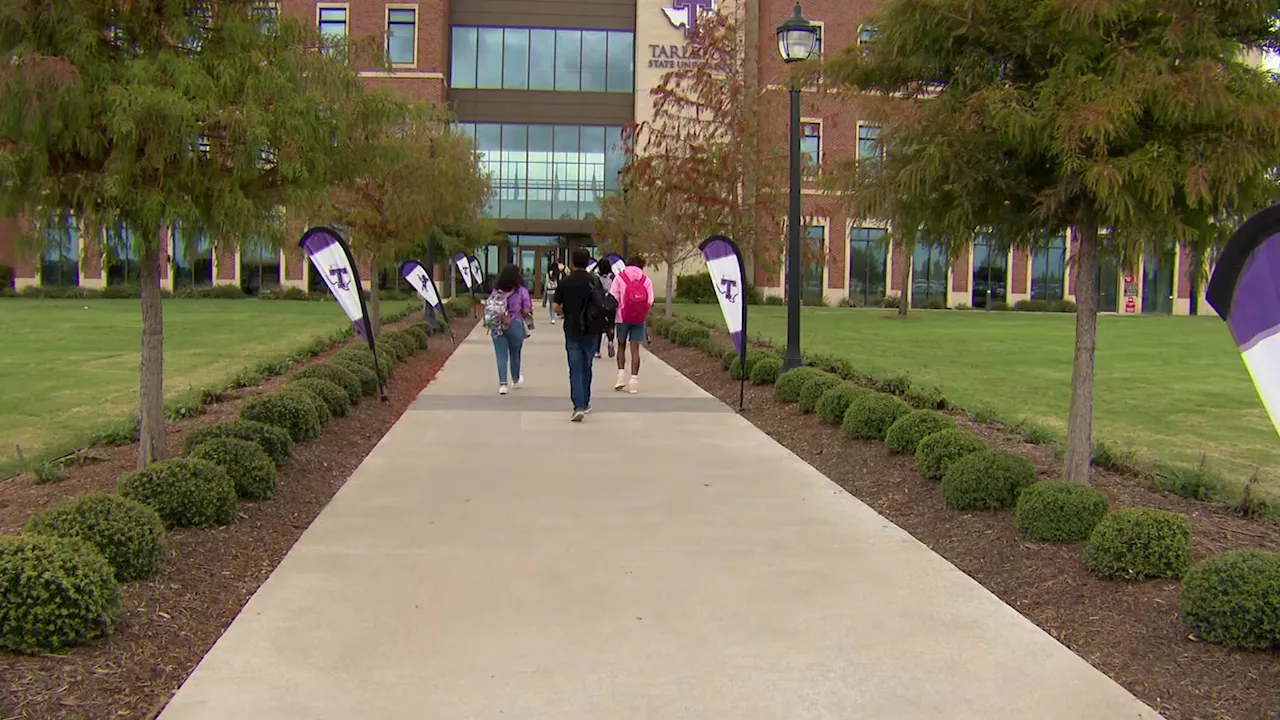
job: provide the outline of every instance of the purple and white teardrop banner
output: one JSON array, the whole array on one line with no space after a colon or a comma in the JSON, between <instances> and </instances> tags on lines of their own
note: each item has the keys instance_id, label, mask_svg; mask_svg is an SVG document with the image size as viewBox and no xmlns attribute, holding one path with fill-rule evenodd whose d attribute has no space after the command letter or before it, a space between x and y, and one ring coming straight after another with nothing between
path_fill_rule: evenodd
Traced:
<instances>
[{"instance_id":1,"label":"purple and white teardrop banner","mask_svg":"<svg viewBox=\"0 0 1280 720\"><path fill-rule=\"evenodd\" d=\"M606 254L605 259L610 265L613 272L612 274L616 276L620 275L626 266L625 260L619 255L615 253Z\"/></svg>"},{"instance_id":2,"label":"purple and white teardrop banner","mask_svg":"<svg viewBox=\"0 0 1280 720\"><path fill-rule=\"evenodd\" d=\"M586 269L587 273L591 273L595 271L599 263L595 260L591 260L588 265Z\"/></svg>"},{"instance_id":3,"label":"purple and white teardrop banner","mask_svg":"<svg viewBox=\"0 0 1280 720\"><path fill-rule=\"evenodd\" d=\"M433 277L417 261L406 261L400 267L401 274L415 289L425 301L433 317L439 318L441 323L447 328L452 339L452 329L448 322L448 317Z\"/></svg>"},{"instance_id":4,"label":"purple and white teardrop banner","mask_svg":"<svg viewBox=\"0 0 1280 720\"><path fill-rule=\"evenodd\" d=\"M472 255L468 259L471 271L473 289L484 290L483 286L485 282L485 276L481 264L476 256Z\"/></svg>"},{"instance_id":5,"label":"purple and white teardrop banner","mask_svg":"<svg viewBox=\"0 0 1280 720\"><path fill-rule=\"evenodd\" d=\"M365 338L374 357L375 369L377 365L376 346L356 266L347 243L337 231L327 227L313 227L304 234L299 244L302 249L324 281L341 308L351 321L357 334ZM382 374L379 368L379 380L382 400L387 400L385 388L381 383Z\"/></svg>"},{"instance_id":6,"label":"purple and white teardrop banner","mask_svg":"<svg viewBox=\"0 0 1280 720\"><path fill-rule=\"evenodd\" d=\"M740 365L745 366L747 315L747 304L745 294L745 271L741 255L736 243L724 236L711 236L701 243L700 247L707 265L728 330L740 357ZM740 389L740 410L743 406L745 389L745 372Z\"/></svg>"},{"instance_id":7,"label":"purple and white teardrop banner","mask_svg":"<svg viewBox=\"0 0 1280 720\"><path fill-rule=\"evenodd\" d=\"M458 252L455 256L455 264L468 291L474 292L475 286L472 276L470 261L466 254L462 252Z\"/></svg>"}]
</instances>

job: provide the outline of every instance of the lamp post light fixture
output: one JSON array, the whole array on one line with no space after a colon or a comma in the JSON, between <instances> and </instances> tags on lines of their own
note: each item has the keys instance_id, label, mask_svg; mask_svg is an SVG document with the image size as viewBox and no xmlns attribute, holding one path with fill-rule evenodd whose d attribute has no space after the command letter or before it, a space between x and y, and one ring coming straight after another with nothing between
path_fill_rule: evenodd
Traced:
<instances>
[{"instance_id":1,"label":"lamp post light fixture","mask_svg":"<svg viewBox=\"0 0 1280 720\"><path fill-rule=\"evenodd\" d=\"M801 270L800 220L801 216L801 123L800 86L793 82L790 91L790 194L786 259L787 329L787 342L782 372L802 366L800 347ZM792 17L777 28L779 52L785 63L789 64L811 60L819 56L821 45L820 29L804 17L800 3L795 3Z\"/></svg>"},{"instance_id":2,"label":"lamp post light fixture","mask_svg":"<svg viewBox=\"0 0 1280 720\"><path fill-rule=\"evenodd\" d=\"M617 180L622 192L624 200L624 205L627 203L629 195L629 187L625 182L623 178L624 174L624 170L619 170L617 174ZM622 240L622 254L624 262L628 262L630 258L629 247L629 232L624 229ZM630 209L628 205L627 212L629 217Z\"/></svg>"}]
</instances>

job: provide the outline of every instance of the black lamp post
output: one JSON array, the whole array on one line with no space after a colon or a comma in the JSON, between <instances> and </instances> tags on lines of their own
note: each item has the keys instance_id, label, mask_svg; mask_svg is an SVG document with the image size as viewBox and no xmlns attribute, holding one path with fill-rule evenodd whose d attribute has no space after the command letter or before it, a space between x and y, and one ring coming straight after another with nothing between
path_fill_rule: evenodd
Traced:
<instances>
[{"instance_id":1,"label":"black lamp post","mask_svg":"<svg viewBox=\"0 0 1280 720\"><path fill-rule=\"evenodd\" d=\"M801 270L800 220L801 214L801 124L800 87L794 83L790 89L790 197L788 221L788 239L786 255L787 345L782 368L783 372L802 366L800 347ZM788 64L810 60L818 56L821 45L820 30L803 16L801 5L797 2L791 18L776 29L781 57Z\"/></svg>"},{"instance_id":2,"label":"black lamp post","mask_svg":"<svg viewBox=\"0 0 1280 720\"><path fill-rule=\"evenodd\" d=\"M629 247L629 232L624 229L622 240L622 251L623 261L626 262L630 260ZM623 179L624 171L619 170L617 174L618 185L620 186L624 199L624 206L629 198L629 188ZM626 212L630 212L629 206Z\"/></svg>"}]
</instances>

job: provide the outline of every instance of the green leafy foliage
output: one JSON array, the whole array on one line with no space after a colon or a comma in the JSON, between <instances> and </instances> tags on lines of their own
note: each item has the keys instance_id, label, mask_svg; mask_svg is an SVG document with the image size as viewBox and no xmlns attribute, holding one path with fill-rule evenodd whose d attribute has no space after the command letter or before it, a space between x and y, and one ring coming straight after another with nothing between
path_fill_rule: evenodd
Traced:
<instances>
[{"instance_id":1,"label":"green leafy foliage","mask_svg":"<svg viewBox=\"0 0 1280 720\"><path fill-rule=\"evenodd\" d=\"M419 350L427 349L431 332L430 326L421 322L419 322L407 327L403 332L413 337Z\"/></svg>"},{"instance_id":2,"label":"green leafy foliage","mask_svg":"<svg viewBox=\"0 0 1280 720\"><path fill-rule=\"evenodd\" d=\"M446 314L451 318L460 318L472 316L475 302L468 294L451 298L444 303Z\"/></svg>"},{"instance_id":3,"label":"green leafy foliage","mask_svg":"<svg viewBox=\"0 0 1280 720\"><path fill-rule=\"evenodd\" d=\"M726 371L730 371L734 363L740 360L740 354L736 348L726 348L721 356L722 368Z\"/></svg>"},{"instance_id":4,"label":"green leafy foliage","mask_svg":"<svg viewBox=\"0 0 1280 720\"><path fill-rule=\"evenodd\" d=\"M289 388L296 387L310 392L321 398L331 415L337 417L345 417L351 406L347 392L340 386L330 381L317 378L302 378L293 380L285 386Z\"/></svg>"},{"instance_id":5,"label":"green leafy foliage","mask_svg":"<svg viewBox=\"0 0 1280 720\"><path fill-rule=\"evenodd\" d=\"M751 373L759 362L766 359L776 357L775 355L760 349L752 348L747 350L745 357L746 362L744 371L740 356L735 355L729 367L729 374L731 379L738 380L744 377L750 378Z\"/></svg>"},{"instance_id":6,"label":"green leafy foliage","mask_svg":"<svg viewBox=\"0 0 1280 720\"><path fill-rule=\"evenodd\" d=\"M59 464L51 462L44 462L35 466L32 472L35 484L43 484L59 482L66 479L66 473Z\"/></svg>"},{"instance_id":7,"label":"green leafy foliage","mask_svg":"<svg viewBox=\"0 0 1280 720\"><path fill-rule=\"evenodd\" d=\"M223 437L209 440L195 447L188 457L194 460L203 460L218 466L231 478L237 495L240 499L252 501L266 500L275 496L277 478L276 468L269 455L260 447L251 441L230 437Z\"/></svg>"},{"instance_id":8,"label":"green leafy foliage","mask_svg":"<svg viewBox=\"0 0 1280 720\"><path fill-rule=\"evenodd\" d=\"M262 395L252 398L243 405L239 414L241 419L259 422L284 429L295 443L318 438L320 430L320 420L313 402L293 394L276 392Z\"/></svg>"},{"instance_id":9,"label":"green leafy foliage","mask_svg":"<svg viewBox=\"0 0 1280 720\"><path fill-rule=\"evenodd\" d=\"M920 442L926 437L935 433L956 427L954 420L931 410L915 410L899 416L885 432L884 438L887 448L894 453L915 455Z\"/></svg>"},{"instance_id":10,"label":"green leafy foliage","mask_svg":"<svg viewBox=\"0 0 1280 720\"><path fill-rule=\"evenodd\" d=\"M348 371L358 379L360 390L363 395L373 395L377 394L379 386L377 374L370 368L346 359L335 358L328 361L327 365L339 368Z\"/></svg>"},{"instance_id":11,"label":"green leafy foliage","mask_svg":"<svg viewBox=\"0 0 1280 720\"><path fill-rule=\"evenodd\" d=\"M389 379L392 375L395 362L385 349L379 348L377 354L377 368L375 368L374 356L366 345L360 344L344 348L335 353L331 359L336 361L351 362L366 367L371 370L379 370L384 380Z\"/></svg>"},{"instance_id":12,"label":"green leafy foliage","mask_svg":"<svg viewBox=\"0 0 1280 720\"><path fill-rule=\"evenodd\" d=\"M1201 501L1209 501L1221 497L1223 493L1223 481L1207 467L1206 463L1203 459L1197 467L1172 466L1163 468L1153 476L1152 483L1156 488L1173 493L1185 498Z\"/></svg>"},{"instance_id":13,"label":"green leafy foliage","mask_svg":"<svg viewBox=\"0 0 1280 720\"><path fill-rule=\"evenodd\" d=\"M402 362L409 357L412 352L411 348L405 343L403 339L393 333L385 332L378 336L377 343L378 349L386 352L395 363Z\"/></svg>"},{"instance_id":14,"label":"green leafy foliage","mask_svg":"<svg viewBox=\"0 0 1280 720\"><path fill-rule=\"evenodd\" d=\"M751 371L750 381L756 385L776 384L782 367L782 360L774 357L766 357L757 361Z\"/></svg>"},{"instance_id":15,"label":"green leafy foliage","mask_svg":"<svg viewBox=\"0 0 1280 720\"><path fill-rule=\"evenodd\" d=\"M891 375L875 379L873 383L874 389L878 392L896 396L903 396L907 394L911 387L910 379L904 375Z\"/></svg>"},{"instance_id":16,"label":"green leafy foliage","mask_svg":"<svg viewBox=\"0 0 1280 720\"><path fill-rule=\"evenodd\" d=\"M329 410L327 405L322 397L314 391L296 383L289 383L274 394L297 397L310 405L320 427L325 427L332 419L332 414Z\"/></svg>"},{"instance_id":17,"label":"green leafy foliage","mask_svg":"<svg viewBox=\"0 0 1280 720\"><path fill-rule=\"evenodd\" d=\"M693 346L698 342L710 338L710 331L706 328L700 326L690 322L680 322L671 326L669 333L670 339L677 344L683 346Z\"/></svg>"},{"instance_id":18,"label":"green leafy foliage","mask_svg":"<svg viewBox=\"0 0 1280 720\"><path fill-rule=\"evenodd\" d=\"M111 566L118 581L126 582L153 577L162 570L166 553L164 524L157 512L150 507L117 495L91 494L64 500L32 517L23 530L26 535L48 535L85 541L104 557Z\"/></svg>"},{"instance_id":19,"label":"green leafy foliage","mask_svg":"<svg viewBox=\"0 0 1280 720\"><path fill-rule=\"evenodd\" d=\"M1017 501L1015 513L1020 533L1027 540L1038 542L1076 542L1088 539L1097 525L1109 511L1109 502L1103 493L1091 487L1064 482L1038 482L1023 490Z\"/></svg>"},{"instance_id":20,"label":"green leafy foliage","mask_svg":"<svg viewBox=\"0 0 1280 720\"><path fill-rule=\"evenodd\" d=\"M987 444L970 432L954 428L939 431L926 436L918 443L916 453L917 469L924 478L940 481L954 462L970 454L987 450Z\"/></svg>"},{"instance_id":21,"label":"green leafy foliage","mask_svg":"<svg viewBox=\"0 0 1280 720\"><path fill-rule=\"evenodd\" d=\"M0 648L26 654L53 653L106 636L112 632L122 617L122 600L119 584L109 563L87 543L81 540L44 535L28 535L20 537L0 537L0 636Z\"/></svg>"},{"instance_id":22,"label":"green leafy foliage","mask_svg":"<svg viewBox=\"0 0 1280 720\"><path fill-rule=\"evenodd\" d=\"M900 419L912 412L909 406L895 396L875 391L865 391L862 395L850 403L842 421L842 430L847 438L854 439L884 440L889 429Z\"/></svg>"},{"instance_id":23,"label":"green leafy foliage","mask_svg":"<svg viewBox=\"0 0 1280 720\"><path fill-rule=\"evenodd\" d=\"M828 390L841 384L842 380L837 376L830 374L823 374L814 376L806 380L800 392L798 407L803 413L812 413L816 411L818 402Z\"/></svg>"},{"instance_id":24,"label":"green leafy foliage","mask_svg":"<svg viewBox=\"0 0 1280 720\"><path fill-rule=\"evenodd\" d=\"M807 381L817 376L827 374L817 367L803 366L789 371L780 375L775 384L774 399L779 402L788 403L795 403L799 401L802 389Z\"/></svg>"},{"instance_id":25,"label":"green leafy foliage","mask_svg":"<svg viewBox=\"0 0 1280 720\"><path fill-rule=\"evenodd\" d=\"M359 377L348 369L332 363L318 363L300 369L293 373L289 381L311 378L332 382L344 390L347 396L349 405L354 405L360 400L362 393L362 383ZM376 392L376 375L374 380Z\"/></svg>"},{"instance_id":26,"label":"green leafy foliage","mask_svg":"<svg viewBox=\"0 0 1280 720\"><path fill-rule=\"evenodd\" d=\"M996 510L1014 507L1021 491L1036 480L1034 467L1023 457L1003 451L985 450L966 455L953 462L943 476L941 487L944 504L953 510L972 511Z\"/></svg>"},{"instance_id":27,"label":"green leafy foliage","mask_svg":"<svg viewBox=\"0 0 1280 720\"><path fill-rule=\"evenodd\" d=\"M1280 553L1256 549L1232 550L1204 560L1190 568L1184 578L1179 610L1184 625L1201 639L1236 649L1251 650L1280 650Z\"/></svg>"},{"instance_id":28,"label":"green leafy foliage","mask_svg":"<svg viewBox=\"0 0 1280 720\"><path fill-rule=\"evenodd\" d=\"M251 441L263 449L276 465L283 465L292 453L294 448L294 443L287 430L281 427L261 422L243 419L203 427L192 431L185 439L183 445L183 455L189 455L198 446L213 439L227 437Z\"/></svg>"},{"instance_id":29,"label":"green leafy foliage","mask_svg":"<svg viewBox=\"0 0 1280 720\"><path fill-rule=\"evenodd\" d=\"M142 470L123 476L119 481L118 492L123 496L153 508L168 527L195 527L230 524L235 518L237 498L235 484L222 468L207 461L183 458L155 463Z\"/></svg>"},{"instance_id":30,"label":"green leafy foliage","mask_svg":"<svg viewBox=\"0 0 1280 720\"><path fill-rule=\"evenodd\" d=\"M909 387L903 396L911 406L918 409L933 410L944 410L948 408L948 403L939 387Z\"/></svg>"},{"instance_id":31,"label":"green leafy foliage","mask_svg":"<svg viewBox=\"0 0 1280 720\"><path fill-rule=\"evenodd\" d=\"M840 425L847 414L847 410L852 404L872 391L850 382L840 382L824 390L814 405L814 412L823 422Z\"/></svg>"},{"instance_id":32,"label":"green leafy foliage","mask_svg":"<svg viewBox=\"0 0 1280 720\"><path fill-rule=\"evenodd\" d=\"M676 277L676 296L683 301L700 304L713 304L718 302L717 294L709 272L681 275ZM748 304L759 304L761 300L761 295L757 287L747 282L745 292Z\"/></svg>"},{"instance_id":33,"label":"green leafy foliage","mask_svg":"<svg viewBox=\"0 0 1280 720\"><path fill-rule=\"evenodd\" d=\"M1138 581L1148 579L1180 577L1190 564L1191 524L1187 518L1179 514L1151 508L1126 508L1112 511L1097 525L1090 537L1084 557L1085 564L1095 575L1107 579Z\"/></svg>"}]
</instances>

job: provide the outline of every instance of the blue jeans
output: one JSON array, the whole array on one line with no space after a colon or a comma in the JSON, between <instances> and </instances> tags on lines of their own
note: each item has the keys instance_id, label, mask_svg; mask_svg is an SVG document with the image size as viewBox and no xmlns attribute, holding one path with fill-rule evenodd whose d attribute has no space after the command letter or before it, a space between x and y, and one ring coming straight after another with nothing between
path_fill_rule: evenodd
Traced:
<instances>
[{"instance_id":1,"label":"blue jeans","mask_svg":"<svg viewBox=\"0 0 1280 720\"><path fill-rule=\"evenodd\" d=\"M513 379L518 381L521 376L522 350L527 333L523 320L513 320L505 332L492 337L496 357L499 382L504 385L508 384L508 364Z\"/></svg>"},{"instance_id":2,"label":"blue jeans","mask_svg":"<svg viewBox=\"0 0 1280 720\"><path fill-rule=\"evenodd\" d=\"M593 361L599 335L583 335L574 337L566 337L565 343L569 368L570 392L574 411L580 411L590 408Z\"/></svg>"}]
</instances>

